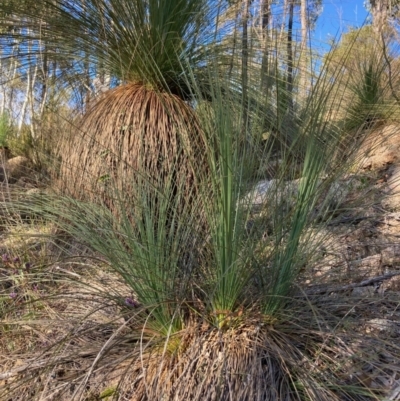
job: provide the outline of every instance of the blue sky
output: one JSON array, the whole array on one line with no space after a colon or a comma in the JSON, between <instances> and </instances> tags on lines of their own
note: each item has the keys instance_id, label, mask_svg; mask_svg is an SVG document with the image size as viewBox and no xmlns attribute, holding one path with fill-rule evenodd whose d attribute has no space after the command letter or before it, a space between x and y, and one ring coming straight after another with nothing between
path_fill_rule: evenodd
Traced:
<instances>
[{"instance_id":1,"label":"blue sky","mask_svg":"<svg viewBox=\"0 0 400 401\"><path fill-rule=\"evenodd\" d=\"M364 6L364 0L323 0L323 11L318 20L316 26L316 28L312 35L315 41L325 43L331 38L337 38L342 33L347 31L350 26L360 26L364 24L368 15L368 14Z\"/></svg>"}]
</instances>

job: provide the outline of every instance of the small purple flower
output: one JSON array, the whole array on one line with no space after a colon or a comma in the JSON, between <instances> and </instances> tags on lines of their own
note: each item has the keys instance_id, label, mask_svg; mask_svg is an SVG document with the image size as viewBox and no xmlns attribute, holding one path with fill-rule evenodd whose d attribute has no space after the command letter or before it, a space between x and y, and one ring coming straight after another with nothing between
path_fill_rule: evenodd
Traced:
<instances>
[{"instance_id":1,"label":"small purple flower","mask_svg":"<svg viewBox=\"0 0 400 401\"><path fill-rule=\"evenodd\" d=\"M3 263L6 263L10 261L10 258L8 254L6 253L5 253L2 255L2 259Z\"/></svg>"},{"instance_id":2,"label":"small purple flower","mask_svg":"<svg viewBox=\"0 0 400 401\"><path fill-rule=\"evenodd\" d=\"M17 263L20 262L20 258L18 256L13 258L13 263Z\"/></svg>"},{"instance_id":3,"label":"small purple flower","mask_svg":"<svg viewBox=\"0 0 400 401\"><path fill-rule=\"evenodd\" d=\"M140 306L140 304L132 298L130 297L129 297L125 299L125 303L127 306L136 308Z\"/></svg>"},{"instance_id":4,"label":"small purple flower","mask_svg":"<svg viewBox=\"0 0 400 401\"><path fill-rule=\"evenodd\" d=\"M25 268L26 270L30 270L30 269L32 266L33 265L29 262L26 262L25 264Z\"/></svg>"},{"instance_id":5,"label":"small purple flower","mask_svg":"<svg viewBox=\"0 0 400 401\"><path fill-rule=\"evenodd\" d=\"M12 292L9 294L10 298L15 299L17 297L17 293L16 292Z\"/></svg>"}]
</instances>

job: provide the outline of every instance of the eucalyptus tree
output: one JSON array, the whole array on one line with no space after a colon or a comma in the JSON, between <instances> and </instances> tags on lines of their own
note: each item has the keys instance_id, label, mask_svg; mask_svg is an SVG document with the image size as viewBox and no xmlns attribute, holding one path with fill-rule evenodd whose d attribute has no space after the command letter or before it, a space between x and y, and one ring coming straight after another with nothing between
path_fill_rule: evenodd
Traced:
<instances>
[{"instance_id":1,"label":"eucalyptus tree","mask_svg":"<svg viewBox=\"0 0 400 401\"><path fill-rule=\"evenodd\" d=\"M390 12L391 5L392 1L390 0L370 0L370 6L373 19L373 25L375 33L379 35L381 34L384 28L388 23Z\"/></svg>"},{"instance_id":2,"label":"eucalyptus tree","mask_svg":"<svg viewBox=\"0 0 400 401\"><path fill-rule=\"evenodd\" d=\"M42 122L48 118L49 110L62 105L57 100L58 94L62 93L61 97L65 100L65 91L61 89L62 81L61 77L65 78L64 83L70 79L72 74L78 76L77 71L71 70L71 63L64 59L56 47L50 45L45 37L48 33L47 22L50 18L51 11L47 4L43 2L39 3L28 0L18 2L8 0L1 4L1 31L0 38L2 50L1 62L4 67L12 68L13 73L3 74L4 87L7 92L7 103L10 114L15 122L17 135L21 134L23 126L29 127L30 135L39 138L42 134ZM25 13L19 12L25 8L30 11ZM30 15L35 15L37 19L32 19Z\"/></svg>"}]
</instances>

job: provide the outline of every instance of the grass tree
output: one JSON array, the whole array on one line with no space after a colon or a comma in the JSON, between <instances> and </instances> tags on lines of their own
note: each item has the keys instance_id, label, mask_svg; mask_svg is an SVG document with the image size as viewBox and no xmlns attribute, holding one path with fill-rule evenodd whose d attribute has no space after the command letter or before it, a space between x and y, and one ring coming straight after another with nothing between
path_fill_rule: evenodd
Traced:
<instances>
[{"instance_id":1,"label":"grass tree","mask_svg":"<svg viewBox=\"0 0 400 401\"><path fill-rule=\"evenodd\" d=\"M204 32L207 2L194 0L150 1L97 0L71 1L43 1L39 7L28 2L6 2L2 7L9 19L6 24L19 25L28 38L37 40L37 48L28 51L46 52L48 48L56 48L69 60L81 59L99 76L105 73L113 78L114 88L91 100L83 117L75 121L70 133L61 139L60 150L62 157L60 180L68 193L87 199L107 190L107 180L120 181L126 176L127 167L145 177L163 177L169 170L175 169L178 178L187 181L187 185L195 186L193 170L201 167L204 150L204 139L189 101L193 95L186 72L188 65L198 66L206 39ZM135 199L133 179L130 188L124 182L124 191ZM107 198L112 208L112 197L109 193ZM189 154L198 154L195 159Z\"/></svg>"},{"instance_id":2,"label":"grass tree","mask_svg":"<svg viewBox=\"0 0 400 401\"><path fill-rule=\"evenodd\" d=\"M344 301L337 308L338 298L314 296L313 288L305 288L303 278L313 280L312 266L321 254L319 248L337 207L331 187L345 170L353 149L346 148L347 159L338 151L346 134L330 121L331 107L341 107L339 102L328 102L335 90L322 72L308 89L289 145L279 153L280 160L273 180L263 182L264 191L257 191L248 167L257 147L264 158L270 158L275 139L271 136L262 146L256 142L271 96L259 82L262 57L247 60L246 75L241 68L233 68L227 76L221 73L219 47L203 48L221 38L216 28L205 42L201 23L207 5L197 1L111 1L87 0L81 3L55 2L60 18L52 21L52 28L65 31L65 38L55 37L69 57L91 55L94 64L100 62L120 84L95 100L71 138L71 148L64 151L71 166L64 165L61 172L75 181L78 191L90 191L88 198L42 195L8 205L14 216L22 211L57 225L91 250L97 258L93 268L58 275L57 299L68 300L66 309L53 322L51 316L45 321L57 328L58 335L43 352L37 352L23 368L17 366L3 377L14 378L0 392L7 399L18 393L37 399L56 397L81 401L90 397L138 400L362 400L379 399L379 393L360 377L349 373L363 366L362 347L377 346L374 338L356 333ZM70 372L51 384L48 372ZM232 51L233 65L241 66L242 51ZM44 281L55 281L45 269L35 272ZM26 327L16 312L16 319L6 327ZM40 310L37 325L44 321L46 311ZM208 27L219 22L214 14ZM258 179L266 178L263 171L256 173ZM248 93L242 96L243 79ZM16 5L15 11L28 12Z\"/></svg>"}]
</instances>

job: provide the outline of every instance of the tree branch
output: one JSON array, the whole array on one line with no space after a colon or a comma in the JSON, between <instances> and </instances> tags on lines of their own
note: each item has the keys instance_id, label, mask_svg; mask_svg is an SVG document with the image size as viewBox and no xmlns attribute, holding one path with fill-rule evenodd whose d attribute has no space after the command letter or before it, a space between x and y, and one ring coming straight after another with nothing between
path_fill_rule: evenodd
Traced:
<instances>
[{"instance_id":1,"label":"tree branch","mask_svg":"<svg viewBox=\"0 0 400 401\"><path fill-rule=\"evenodd\" d=\"M362 281L357 283L353 283L341 286L327 286L316 288L311 288L305 291L305 295L318 295L328 293L337 292L341 292L356 288L368 286L378 282L386 280L396 276L400 275L400 271L393 272L389 272L385 274L366 279Z\"/></svg>"}]
</instances>

